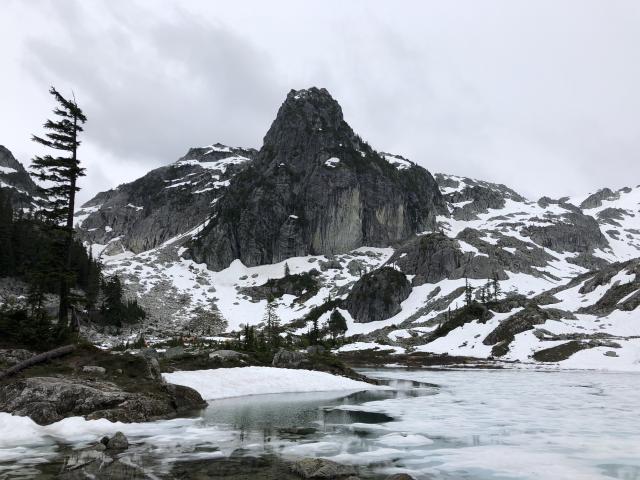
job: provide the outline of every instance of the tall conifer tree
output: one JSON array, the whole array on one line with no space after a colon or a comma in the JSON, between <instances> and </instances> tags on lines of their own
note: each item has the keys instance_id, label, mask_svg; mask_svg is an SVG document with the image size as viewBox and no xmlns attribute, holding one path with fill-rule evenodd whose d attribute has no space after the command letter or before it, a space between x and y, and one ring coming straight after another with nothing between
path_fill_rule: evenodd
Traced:
<instances>
[{"instance_id":1,"label":"tall conifer tree","mask_svg":"<svg viewBox=\"0 0 640 480\"><path fill-rule=\"evenodd\" d=\"M77 151L80 144L79 135L83 130L82 125L88 120L74 99L69 100L63 96L52 86L49 91L57 103L53 112L57 119L47 120L43 126L46 132L44 137L33 135L32 140L58 152L60 156L46 155L34 157L31 168L33 177L43 183L40 188L40 194L43 199L39 214L52 228L59 238L62 246L60 259L59 286L60 301L58 319L63 326L67 324L70 304L69 293L73 278L71 270L71 249L73 237L73 219L78 178L84 175L84 169L80 167Z\"/></svg>"}]
</instances>

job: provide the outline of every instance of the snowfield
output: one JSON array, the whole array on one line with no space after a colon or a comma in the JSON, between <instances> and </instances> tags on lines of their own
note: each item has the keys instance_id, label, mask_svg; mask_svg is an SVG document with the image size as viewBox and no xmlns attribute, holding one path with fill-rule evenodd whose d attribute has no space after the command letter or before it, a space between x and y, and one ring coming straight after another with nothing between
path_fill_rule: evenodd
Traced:
<instances>
[{"instance_id":1,"label":"snowfield","mask_svg":"<svg viewBox=\"0 0 640 480\"><path fill-rule=\"evenodd\" d=\"M207 400L263 394L338 391L344 390L353 391L388 389L388 387L374 385L318 371L288 369L268 367L244 367L240 368L226 368L209 370L189 371L182 371L163 374L163 378L168 382L193 388L200 393L203 398Z\"/></svg>"},{"instance_id":2,"label":"snowfield","mask_svg":"<svg viewBox=\"0 0 640 480\"><path fill-rule=\"evenodd\" d=\"M587 197L529 200L503 185L453 175L435 174L451 216L437 216L439 230L456 241L457 249L468 260L492 261L498 245L505 264L500 286L503 296L523 295L529 299L554 289L554 299L541 308L566 311L562 318L536 325L535 329L516 334L503 360L531 363L535 353L577 338L584 343L603 336L620 347L597 346L577 353L556 365L563 368L594 368L624 370L640 370L637 339L640 334L640 324L635 320L640 284L632 267L587 289L589 268L600 269L599 261L618 262L640 257L640 187L599 192L586 203ZM215 310L227 323L227 331L239 331L246 325L258 325L262 322L267 303L264 297L253 296L247 290L284 277L285 263L292 274L312 273L318 282L317 292L296 296L287 294L275 299L275 310L283 326L296 322L289 334L305 335L309 327L303 320L314 309L329 301L346 299L351 288L364 274L390 264L395 248L363 247L340 254L293 257L279 263L250 267L237 260L221 271L213 271L189 258L187 245L207 226L208 219L190 231L181 233L155 248L135 254L119 246L122 233L113 230L103 244L93 243L91 251L103 261L105 274L119 274L129 295L135 296L150 315L142 333L148 337L163 338L191 333L191 323L198 310ZM372 322L357 323L343 305L336 307L347 322L346 343L339 351L375 349L399 353L424 352L485 358L492 357L492 346L482 342L499 324L518 312L518 308L495 314L489 322L469 322L438 338L430 338L449 309L454 312L465 304L464 279L454 277L414 286L394 317ZM594 264L581 260L582 250L555 246L555 251L531 234L531 230L562 224L576 211L595 220L608 246L600 245L589 251ZM201 167L174 179L162 188L169 189L199 185L193 194L217 188L223 194L228 182L221 177L229 167L251 162L249 158L234 154L230 148L217 144L200 150L231 153L229 157L210 161L188 158L174 163L172 168ZM611 290L628 283L635 283L619 299L615 310L605 314L583 311L605 298ZM76 223L80 229L87 216L99 214L101 205L88 205L76 214ZM412 168L413 163L401 156L383 153L384 158L398 169ZM479 189L498 198L489 206L468 197L469 192ZM468 284L478 292L488 279L469 278ZM326 168L341 168L340 158L332 157L323 162ZM318 317L319 325L325 326L332 312L328 309ZM580 284L568 284L579 275L586 275ZM554 338L541 338L542 330L553 333ZM114 342L98 336L95 343ZM200 176L203 171L208 173L200 185ZM139 206L130 203L131 210L139 211ZM288 218L298 221L293 212ZM205 332L207 336L222 332ZM410 282L415 275L406 275Z\"/></svg>"}]
</instances>

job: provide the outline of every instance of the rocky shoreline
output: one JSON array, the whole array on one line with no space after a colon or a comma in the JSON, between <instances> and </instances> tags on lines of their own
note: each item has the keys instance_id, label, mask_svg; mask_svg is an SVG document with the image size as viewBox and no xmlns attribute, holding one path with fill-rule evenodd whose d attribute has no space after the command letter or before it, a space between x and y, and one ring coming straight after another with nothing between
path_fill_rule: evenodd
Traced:
<instances>
[{"instance_id":1,"label":"rocky shoreline","mask_svg":"<svg viewBox=\"0 0 640 480\"><path fill-rule=\"evenodd\" d=\"M259 360L250 354L228 350L187 349L175 346L166 350L145 349L134 352L105 352L89 344L75 347L71 353L25 369L0 381L0 411L29 417L40 425L48 425L68 417L81 416L87 419L105 419L115 422L145 422L193 414L207 405L199 393L189 387L170 384L163 380L161 370L238 367L261 364ZM271 453L255 456L241 450L232 452L230 456L176 461L166 474L149 474L139 454L150 445L131 443L122 432L99 439L92 445L73 449L61 446L63 455L43 466L36 478L131 480L152 478L181 479L221 478L232 480L271 479L407 480L413 478L403 474L389 476L319 458L284 458ZM311 349L307 352L297 352L280 349L270 365L285 368L310 368L376 383L352 370L330 354L319 349ZM33 356L34 352L20 349L0 349L0 365L4 370Z\"/></svg>"},{"instance_id":2,"label":"rocky shoreline","mask_svg":"<svg viewBox=\"0 0 640 480\"><path fill-rule=\"evenodd\" d=\"M157 359L138 354L104 352L90 345L83 345L76 348L72 353L26 369L14 375L0 380L0 411L30 417L39 425L47 425L71 416L80 416L90 419L104 418L111 421L132 422L142 422L176 417L205 407L206 403L196 391L187 387L168 384L163 380ZM0 362L7 366L34 353L24 350L8 349L0 351Z\"/></svg>"}]
</instances>

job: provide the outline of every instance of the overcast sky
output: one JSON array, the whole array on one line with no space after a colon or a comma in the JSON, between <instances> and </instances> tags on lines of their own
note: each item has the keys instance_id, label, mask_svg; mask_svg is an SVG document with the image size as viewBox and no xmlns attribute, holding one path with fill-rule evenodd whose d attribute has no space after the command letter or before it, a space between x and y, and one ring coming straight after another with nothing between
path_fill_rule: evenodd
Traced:
<instances>
[{"instance_id":1,"label":"overcast sky","mask_svg":"<svg viewBox=\"0 0 640 480\"><path fill-rule=\"evenodd\" d=\"M290 88L326 87L340 103L350 126L376 149L402 154L429 169L505 183L533 199L586 193L604 186L617 187L640 184L640 3L636 0L475 0L407 1L341 0L317 2L289 1L141 1L3 0L0 15L0 141L26 164L36 150L29 135L39 132L53 105L47 90L51 84L67 95L73 91L89 119L80 154L89 174L82 182L81 201L182 156L189 147L216 143L257 148Z\"/></svg>"}]
</instances>

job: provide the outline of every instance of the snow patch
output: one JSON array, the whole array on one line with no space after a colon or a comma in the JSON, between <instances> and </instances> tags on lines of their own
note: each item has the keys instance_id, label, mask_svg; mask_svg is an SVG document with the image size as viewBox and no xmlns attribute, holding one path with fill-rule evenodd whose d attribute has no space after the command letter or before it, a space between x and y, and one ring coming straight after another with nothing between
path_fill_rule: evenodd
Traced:
<instances>
[{"instance_id":1,"label":"snow patch","mask_svg":"<svg viewBox=\"0 0 640 480\"><path fill-rule=\"evenodd\" d=\"M182 371L163 374L163 378L170 383L191 387L198 391L204 399L215 399L264 394L350 390L354 391L386 388L318 371L286 369L269 367L243 367L193 371Z\"/></svg>"}]
</instances>

